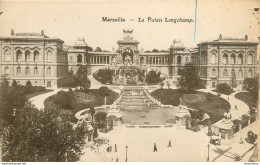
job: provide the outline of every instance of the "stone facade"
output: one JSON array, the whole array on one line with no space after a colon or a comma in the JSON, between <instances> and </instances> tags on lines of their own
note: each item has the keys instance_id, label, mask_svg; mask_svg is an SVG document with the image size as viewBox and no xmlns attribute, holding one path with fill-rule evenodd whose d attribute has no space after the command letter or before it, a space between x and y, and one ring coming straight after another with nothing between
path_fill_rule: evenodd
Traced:
<instances>
[{"instance_id":1,"label":"stone facade","mask_svg":"<svg viewBox=\"0 0 260 165\"><path fill-rule=\"evenodd\" d=\"M246 36L242 39L222 38L221 34L218 40L211 41L209 42L205 42L198 44L199 48L199 53L193 57L193 62L197 67L197 71L200 76L205 82L207 88L215 88L217 83L225 83L229 84L231 79L231 72L235 72L237 82L239 87L241 88L243 80L246 78L252 78L257 76L257 48L258 42L250 42L246 39L249 38Z\"/></svg>"},{"instance_id":2,"label":"stone facade","mask_svg":"<svg viewBox=\"0 0 260 165\"><path fill-rule=\"evenodd\" d=\"M43 31L40 33L15 33L12 29L10 37L0 37L0 75L7 75L10 81L15 80L19 83L24 85L28 79L35 86L42 86L55 88L59 79L67 75L68 71L71 70L76 73L80 65L88 65L89 74L95 73L98 69L109 67L114 70L118 70L122 66L138 66L146 74L151 70L159 71L166 76L173 76L178 77L180 69L188 62L192 62L196 67L199 76L204 80L205 84L208 88L215 88L217 83L229 83L231 72L235 71L237 83L241 84L246 77L254 77L258 74L257 65L257 42L249 42L246 35L244 39L238 39L224 38L220 35L218 40L207 42L198 43L198 48L188 48L184 47L180 40L174 40L168 51L154 51L154 52L139 50L138 46L139 42L133 36L133 30L123 30L123 38L117 41L118 47L110 52L106 51L101 52L89 51L89 48L84 38L79 38L73 46L65 46L63 41L57 38L50 38L45 35Z\"/></svg>"},{"instance_id":3,"label":"stone facade","mask_svg":"<svg viewBox=\"0 0 260 165\"><path fill-rule=\"evenodd\" d=\"M57 83L58 79L62 77L67 75L68 68L67 51L63 49L63 41L57 38L50 38L45 35L43 31L40 33L16 33L12 30L10 37L0 37L0 75L6 75L10 83L12 80L16 80L18 84L25 85L26 81L30 80L33 86L44 86L53 88L57 87Z\"/></svg>"}]
</instances>

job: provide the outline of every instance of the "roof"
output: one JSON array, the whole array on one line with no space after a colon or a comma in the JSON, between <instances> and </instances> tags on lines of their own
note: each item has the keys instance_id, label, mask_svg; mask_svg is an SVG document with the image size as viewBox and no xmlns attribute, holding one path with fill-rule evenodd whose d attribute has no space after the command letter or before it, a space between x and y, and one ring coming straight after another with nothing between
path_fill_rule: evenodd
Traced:
<instances>
[{"instance_id":1,"label":"roof","mask_svg":"<svg viewBox=\"0 0 260 165\"><path fill-rule=\"evenodd\" d=\"M14 30L11 30L11 36L5 37L4 36L0 37L0 39L4 39L7 40L5 39L18 40L34 40L32 41L39 40L55 41L59 42L64 43L64 41L58 38L51 38L45 35L43 30L42 29L41 33L14 33Z\"/></svg>"},{"instance_id":2,"label":"roof","mask_svg":"<svg viewBox=\"0 0 260 165\"><path fill-rule=\"evenodd\" d=\"M228 130L233 129L231 128L235 125L234 124L230 119L227 119L223 118L223 119L214 124L213 125L213 126L223 129Z\"/></svg>"},{"instance_id":3,"label":"roof","mask_svg":"<svg viewBox=\"0 0 260 165\"><path fill-rule=\"evenodd\" d=\"M248 41L248 37L246 34L244 38L236 38L226 37L222 37L222 35L220 34L218 39L211 41L202 42L196 45L199 45L197 46L202 45L212 44L217 45L217 44L234 45L258 45L258 42L255 42L251 41L253 42Z\"/></svg>"}]
</instances>

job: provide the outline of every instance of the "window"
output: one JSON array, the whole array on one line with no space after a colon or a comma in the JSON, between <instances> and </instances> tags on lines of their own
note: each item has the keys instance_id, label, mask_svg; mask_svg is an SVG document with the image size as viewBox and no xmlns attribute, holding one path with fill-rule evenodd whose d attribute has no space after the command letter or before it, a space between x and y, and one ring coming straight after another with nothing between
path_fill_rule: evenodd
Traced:
<instances>
[{"instance_id":1,"label":"window","mask_svg":"<svg viewBox=\"0 0 260 165\"><path fill-rule=\"evenodd\" d=\"M26 75L29 75L30 73L30 68L28 67L26 67L25 72Z\"/></svg>"},{"instance_id":2,"label":"window","mask_svg":"<svg viewBox=\"0 0 260 165\"><path fill-rule=\"evenodd\" d=\"M228 72L227 69L224 69L223 74L224 77L227 77L228 76Z\"/></svg>"},{"instance_id":3,"label":"window","mask_svg":"<svg viewBox=\"0 0 260 165\"><path fill-rule=\"evenodd\" d=\"M51 67L48 67L47 70L47 75L51 75Z\"/></svg>"},{"instance_id":4,"label":"window","mask_svg":"<svg viewBox=\"0 0 260 165\"><path fill-rule=\"evenodd\" d=\"M29 50L26 50L25 53L25 61L30 61L31 55Z\"/></svg>"},{"instance_id":5,"label":"window","mask_svg":"<svg viewBox=\"0 0 260 165\"><path fill-rule=\"evenodd\" d=\"M241 54L239 54L238 59L238 64L243 64L243 55Z\"/></svg>"},{"instance_id":6,"label":"window","mask_svg":"<svg viewBox=\"0 0 260 165\"><path fill-rule=\"evenodd\" d=\"M253 76L253 74L252 69L249 69L248 72L248 77L252 78Z\"/></svg>"},{"instance_id":7,"label":"window","mask_svg":"<svg viewBox=\"0 0 260 165\"><path fill-rule=\"evenodd\" d=\"M216 76L216 71L213 67L212 72L212 76Z\"/></svg>"},{"instance_id":8,"label":"window","mask_svg":"<svg viewBox=\"0 0 260 165\"><path fill-rule=\"evenodd\" d=\"M5 74L9 74L9 67L7 65L5 68Z\"/></svg>"},{"instance_id":9,"label":"window","mask_svg":"<svg viewBox=\"0 0 260 165\"><path fill-rule=\"evenodd\" d=\"M39 52L38 51L34 51L34 62L39 60Z\"/></svg>"},{"instance_id":10,"label":"window","mask_svg":"<svg viewBox=\"0 0 260 165\"><path fill-rule=\"evenodd\" d=\"M5 50L4 53L4 60L7 61L11 61L11 54L9 50Z\"/></svg>"},{"instance_id":11,"label":"window","mask_svg":"<svg viewBox=\"0 0 260 165\"><path fill-rule=\"evenodd\" d=\"M47 54L47 59L48 61L52 61L53 57L53 53L50 51L48 51Z\"/></svg>"},{"instance_id":12,"label":"window","mask_svg":"<svg viewBox=\"0 0 260 165\"><path fill-rule=\"evenodd\" d=\"M34 69L34 75L38 75L38 68L36 66Z\"/></svg>"},{"instance_id":13,"label":"window","mask_svg":"<svg viewBox=\"0 0 260 165\"><path fill-rule=\"evenodd\" d=\"M242 70L240 68L238 72L238 77L243 77L242 72Z\"/></svg>"},{"instance_id":14,"label":"window","mask_svg":"<svg viewBox=\"0 0 260 165\"><path fill-rule=\"evenodd\" d=\"M17 67L17 75L20 75L21 73L21 68L19 67Z\"/></svg>"},{"instance_id":15,"label":"window","mask_svg":"<svg viewBox=\"0 0 260 165\"><path fill-rule=\"evenodd\" d=\"M223 64L228 64L228 56L229 55L225 54L223 56Z\"/></svg>"},{"instance_id":16,"label":"window","mask_svg":"<svg viewBox=\"0 0 260 165\"><path fill-rule=\"evenodd\" d=\"M247 64L253 64L252 54L249 54L247 58Z\"/></svg>"},{"instance_id":17,"label":"window","mask_svg":"<svg viewBox=\"0 0 260 165\"><path fill-rule=\"evenodd\" d=\"M211 62L213 64L217 63L216 62L216 55L214 54L213 53L211 59L212 57Z\"/></svg>"},{"instance_id":18,"label":"window","mask_svg":"<svg viewBox=\"0 0 260 165\"><path fill-rule=\"evenodd\" d=\"M22 54L21 50L17 50L16 53L16 61L22 61Z\"/></svg>"},{"instance_id":19,"label":"window","mask_svg":"<svg viewBox=\"0 0 260 165\"><path fill-rule=\"evenodd\" d=\"M144 57L141 57L140 59L140 63L141 65L144 64Z\"/></svg>"},{"instance_id":20,"label":"window","mask_svg":"<svg viewBox=\"0 0 260 165\"><path fill-rule=\"evenodd\" d=\"M177 59L177 64L181 64L182 57L180 56L178 56Z\"/></svg>"},{"instance_id":21,"label":"window","mask_svg":"<svg viewBox=\"0 0 260 165\"><path fill-rule=\"evenodd\" d=\"M77 57L77 61L78 63L82 63L82 55L80 53Z\"/></svg>"},{"instance_id":22,"label":"window","mask_svg":"<svg viewBox=\"0 0 260 165\"><path fill-rule=\"evenodd\" d=\"M232 54L231 57L231 64L236 64L236 58L235 54Z\"/></svg>"}]
</instances>

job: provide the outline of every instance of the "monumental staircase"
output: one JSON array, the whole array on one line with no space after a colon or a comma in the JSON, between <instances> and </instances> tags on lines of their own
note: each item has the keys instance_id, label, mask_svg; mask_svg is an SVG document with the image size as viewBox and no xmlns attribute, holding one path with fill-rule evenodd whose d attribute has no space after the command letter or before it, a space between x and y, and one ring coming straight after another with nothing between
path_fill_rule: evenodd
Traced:
<instances>
[{"instance_id":1,"label":"monumental staircase","mask_svg":"<svg viewBox=\"0 0 260 165\"><path fill-rule=\"evenodd\" d=\"M158 107L157 103L153 102L149 97L147 91L146 93L144 89L124 89L122 92L122 97L119 103L118 104L119 108L142 108L140 107L154 108Z\"/></svg>"}]
</instances>

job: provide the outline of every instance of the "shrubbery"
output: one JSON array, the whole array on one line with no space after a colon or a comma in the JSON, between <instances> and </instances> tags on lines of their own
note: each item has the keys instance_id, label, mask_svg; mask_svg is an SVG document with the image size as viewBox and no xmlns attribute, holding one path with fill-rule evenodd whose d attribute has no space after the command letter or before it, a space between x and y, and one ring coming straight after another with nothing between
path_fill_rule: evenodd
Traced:
<instances>
[{"instance_id":1,"label":"shrubbery","mask_svg":"<svg viewBox=\"0 0 260 165\"><path fill-rule=\"evenodd\" d=\"M217 83L216 90L217 92L223 94L229 95L234 91L232 89L228 84L224 83L219 83L218 85Z\"/></svg>"},{"instance_id":2,"label":"shrubbery","mask_svg":"<svg viewBox=\"0 0 260 165\"><path fill-rule=\"evenodd\" d=\"M109 83L113 83L112 82L113 71L109 69L105 69L107 68L103 69L100 69L95 73L93 75L95 79L99 81L103 84Z\"/></svg>"},{"instance_id":3,"label":"shrubbery","mask_svg":"<svg viewBox=\"0 0 260 165\"><path fill-rule=\"evenodd\" d=\"M161 78L161 72L158 72L154 70L150 70L152 71L149 71L146 77L146 82L149 84L157 84L161 82L162 81L164 80Z\"/></svg>"}]
</instances>

